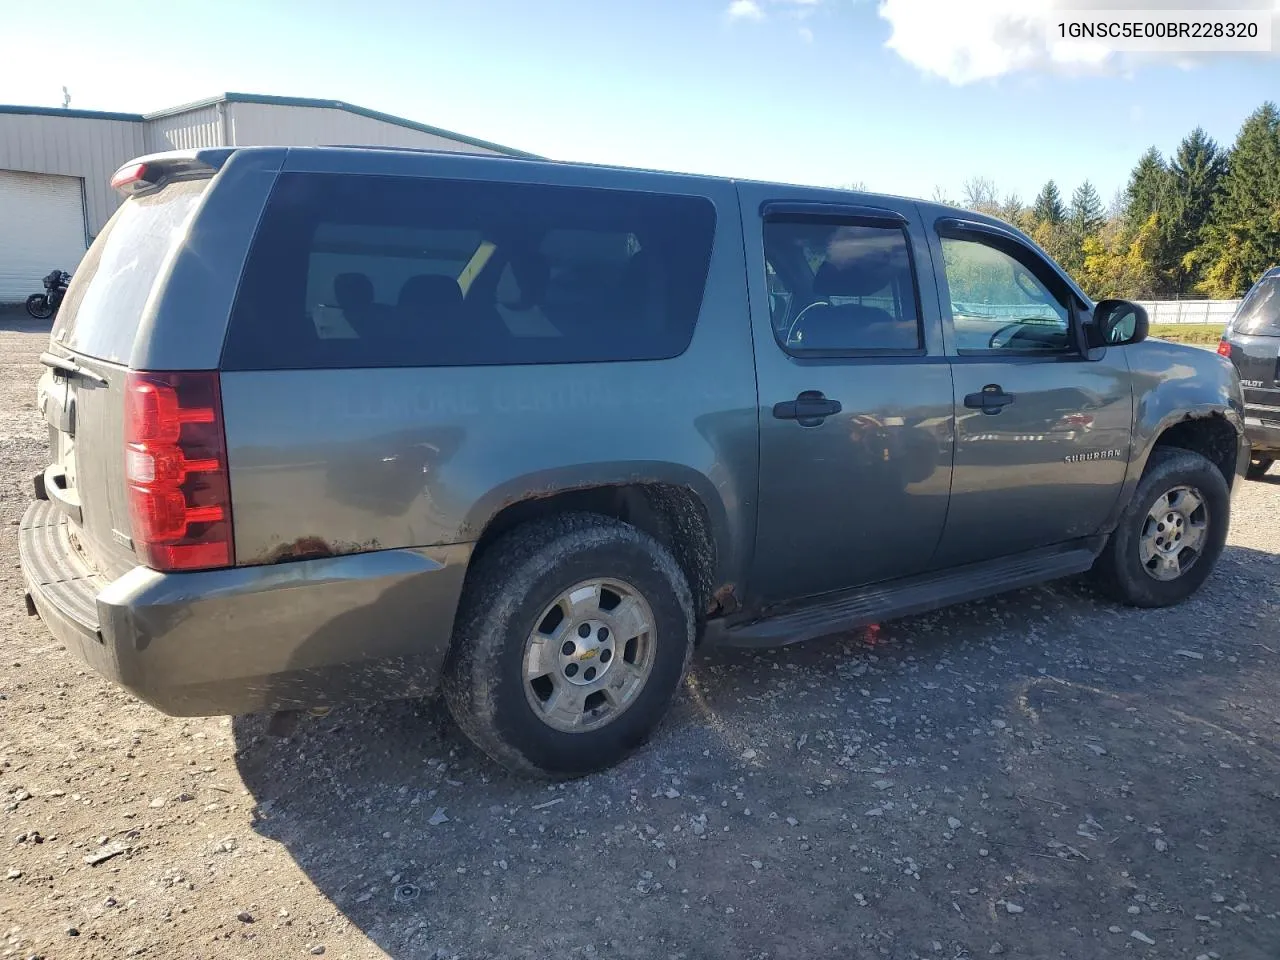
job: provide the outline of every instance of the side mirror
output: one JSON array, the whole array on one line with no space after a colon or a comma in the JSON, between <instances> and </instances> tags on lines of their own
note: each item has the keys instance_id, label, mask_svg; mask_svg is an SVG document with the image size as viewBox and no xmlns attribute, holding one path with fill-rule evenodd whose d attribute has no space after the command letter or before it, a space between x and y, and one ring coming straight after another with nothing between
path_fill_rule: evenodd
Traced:
<instances>
[{"instance_id":1,"label":"side mirror","mask_svg":"<svg viewBox=\"0 0 1280 960\"><path fill-rule=\"evenodd\" d=\"M1137 343L1147 338L1149 327L1148 315L1143 307L1130 301L1118 299L1107 299L1098 302L1094 308L1092 321L1087 327L1088 347L1120 346Z\"/></svg>"}]
</instances>

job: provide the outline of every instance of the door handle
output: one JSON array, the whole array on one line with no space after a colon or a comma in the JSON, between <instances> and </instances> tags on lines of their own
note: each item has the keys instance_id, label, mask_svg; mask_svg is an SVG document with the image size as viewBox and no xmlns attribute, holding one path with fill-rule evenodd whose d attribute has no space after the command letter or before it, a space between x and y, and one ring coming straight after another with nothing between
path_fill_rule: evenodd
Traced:
<instances>
[{"instance_id":1,"label":"door handle","mask_svg":"<svg viewBox=\"0 0 1280 960\"><path fill-rule=\"evenodd\" d=\"M1015 395L1007 393L997 384L988 384L979 392L969 394L964 397L964 407L971 409L977 409L988 415L998 414L1005 406L1014 402Z\"/></svg>"},{"instance_id":2,"label":"door handle","mask_svg":"<svg viewBox=\"0 0 1280 960\"><path fill-rule=\"evenodd\" d=\"M803 426L816 426L821 424L826 417L840 413L843 407L839 401L826 398L820 390L802 391L795 400L776 403L773 408L773 416L778 419L793 419Z\"/></svg>"}]
</instances>

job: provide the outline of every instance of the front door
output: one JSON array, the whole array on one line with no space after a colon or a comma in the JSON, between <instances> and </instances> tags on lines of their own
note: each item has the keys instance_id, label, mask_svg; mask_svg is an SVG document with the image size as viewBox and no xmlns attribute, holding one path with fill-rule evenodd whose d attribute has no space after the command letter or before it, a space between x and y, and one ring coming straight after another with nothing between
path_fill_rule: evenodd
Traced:
<instances>
[{"instance_id":1,"label":"front door","mask_svg":"<svg viewBox=\"0 0 1280 960\"><path fill-rule=\"evenodd\" d=\"M943 350L934 284L918 282L931 271L928 249L914 205L875 198L875 208L843 207L770 197L770 188L744 185L741 189L758 380L761 482L756 549L749 590L766 605L926 570L942 532L950 482L953 435L951 373Z\"/></svg>"},{"instance_id":2,"label":"front door","mask_svg":"<svg viewBox=\"0 0 1280 960\"><path fill-rule=\"evenodd\" d=\"M949 352L952 356L957 439L949 515L934 564L940 567L1004 556L1097 533L1114 505L1124 479L1129 453L1132 406L1129 372L1122 350L1085 350L1080 328L1083 305L1054 267L1013 234L975 224L941 221L934 239L934 261L940 265Z\"/></svg>"}]
</instances>

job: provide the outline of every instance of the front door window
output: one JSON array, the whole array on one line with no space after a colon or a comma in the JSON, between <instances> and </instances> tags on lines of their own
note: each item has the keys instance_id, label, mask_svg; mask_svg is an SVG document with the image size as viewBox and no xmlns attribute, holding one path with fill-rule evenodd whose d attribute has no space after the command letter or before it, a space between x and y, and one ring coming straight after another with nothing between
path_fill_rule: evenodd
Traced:
<instances>
[{"instance_id":1,"label":"front door window","mask_svg":"<svg viewBox=\"0 0 1280 960\"><path fill-rule=\"evenodd\" d=\"M981 240L942 237L941 242L957 347L961 353L983 353L988 351L1061 352L1071 348L1069 311L1066 305L1025 265L1006 252Z\"/></svg>"}]
</instances>

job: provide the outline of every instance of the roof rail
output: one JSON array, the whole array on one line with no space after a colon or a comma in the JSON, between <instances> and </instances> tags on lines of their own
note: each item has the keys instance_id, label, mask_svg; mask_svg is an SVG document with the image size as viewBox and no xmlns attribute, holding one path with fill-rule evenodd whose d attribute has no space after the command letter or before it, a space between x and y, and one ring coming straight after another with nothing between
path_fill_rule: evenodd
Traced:
<instances>
[{"instance_id":1,"label":"roof rail","mask_svg":"<svg viewBox=\"0 0 1280 960\"><path fill-rule=\"evenodd\" d=\"M531 155L518 155L493 152L483 152L464 150L453 150L441 148L401 146L378 144L366 144L326 143L315 145L321 148L372 150L392 152L402 152L480 157L486 157L498 159L523 160L531 160L542 159Z\"/></svg>"}]
</instances>

